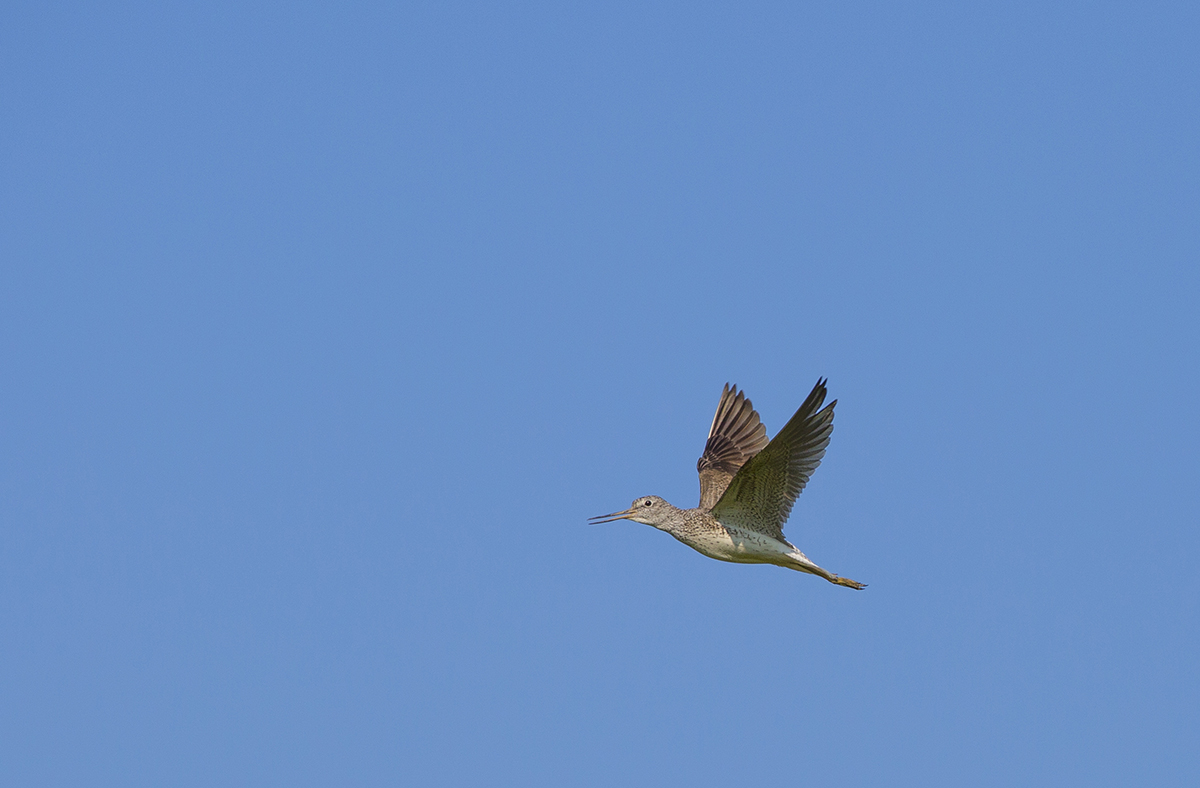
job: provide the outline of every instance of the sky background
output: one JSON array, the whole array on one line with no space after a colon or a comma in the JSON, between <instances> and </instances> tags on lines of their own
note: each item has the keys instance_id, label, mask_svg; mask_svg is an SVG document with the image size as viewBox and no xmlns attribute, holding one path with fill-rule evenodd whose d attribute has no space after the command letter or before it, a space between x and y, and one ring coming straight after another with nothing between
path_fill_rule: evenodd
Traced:
<instances>
[{"instance_id":1,"label":"sky background","mask_svg":"<svg viewBox=\"0 0 1200 788\"><path fill-rule=\"evenodd\" d=\"M0 12L0 784L80 786L571 785L1180 785L1200 783L1200 599L1197 473L1200 469L1200 13L1194 3L178 3L15 3ZM788 522L787 535L823 567L870 584L860 593L775 567L712 562L646 525L584 523L648 493L691 507L699 497L695 465L724 382L744 386L774 435L822 375L839 402L832 446Z\"/></svg>"}]
</instances>

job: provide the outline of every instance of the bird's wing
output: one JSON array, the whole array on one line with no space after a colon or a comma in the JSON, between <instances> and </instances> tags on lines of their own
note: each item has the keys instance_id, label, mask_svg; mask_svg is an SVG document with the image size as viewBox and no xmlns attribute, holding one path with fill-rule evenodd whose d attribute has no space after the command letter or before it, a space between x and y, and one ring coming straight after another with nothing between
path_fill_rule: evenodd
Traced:
<instances>
[{"instance_id":1,"label":"bird's wing","mask_svg":"<svg viewBox=\"0 0 1200 788\"><path fill-rule=\"evenodd\" d=\"M763 449L768 443L765 429L751 403L737 387L726 384L717 408L703 453L697 463L701 489L700 508L709 509L720 499L734 476L746 461Z\"/></svg>"},{"instance_id":2,"label":"bird's wing","mask_svg":"<svg viewBox=\"0 0 1200 788\"><path fill-rule=\"evenodd\" d=\"M832 434L835 400L821 410L827 392L825 379L820 379L808 397L791 419L766 447L756 454L736 473L722 496L712 509L712 513L719 521L738 525L783 541L782 528L788 517L795 501L822 460Z\"/></svg>"}]
</instances>

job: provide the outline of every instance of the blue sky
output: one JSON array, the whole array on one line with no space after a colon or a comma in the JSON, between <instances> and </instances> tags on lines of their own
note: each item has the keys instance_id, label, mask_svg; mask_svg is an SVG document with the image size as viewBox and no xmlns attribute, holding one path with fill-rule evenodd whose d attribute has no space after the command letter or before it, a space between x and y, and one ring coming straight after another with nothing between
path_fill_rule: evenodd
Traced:
<instances>
[{"instance_id":1,"label":"blue sky","mask_svg":"<svg viewBox=\"0 0 1200 788\"><path fill-rule=\"evenodd\" d=\"M496 4L11 3L0 12L0 783L16 785L717 785L814 782L862 785L1184 785L1200 780L1200 580L1197 575L1200 246L1200 12L1187 3ZM870 585L861 594L780 568L715 563L645 525L584 523L651 492L688 507L699 496L694 467L723 383L745 387L773 435L822 375L840 404L832 444L785 530L817 563Z\"/></svg>"}]
</instances>

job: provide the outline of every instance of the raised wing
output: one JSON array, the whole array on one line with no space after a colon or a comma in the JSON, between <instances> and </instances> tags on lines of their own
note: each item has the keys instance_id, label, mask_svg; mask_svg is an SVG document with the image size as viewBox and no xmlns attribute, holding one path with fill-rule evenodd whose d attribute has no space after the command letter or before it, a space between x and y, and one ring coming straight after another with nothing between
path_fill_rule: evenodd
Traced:
<instances>
[{"instance_id":1,"label":"raised wing","mask_svg":"<svg viewBox=\"0 0 1200 788\"><path fill-rule=\"evenodd\" d=\"M726 384L717 408L703 454L696 464L700 479L701 493L700 508L709 509L720 499L734 476L746 461L763 449L768 443L765 429L751 403L737 387Z\"/></svg>"},{"instance_id":2,"label":"raised wing","mask_svg":"<svg viewBox=\"0 0 1200 788\"><path fill-rule=\"evenodd\" d=\"M733 477L724 493L712 509L712 513L719 521L731 523L782 540L782 528L790 514L793 504L822 460L832 434L835 400L821 410L827 392L825 379L820 379L808 397L791 419L766 447L752 457Z\"/></svg>"}]
</instances>

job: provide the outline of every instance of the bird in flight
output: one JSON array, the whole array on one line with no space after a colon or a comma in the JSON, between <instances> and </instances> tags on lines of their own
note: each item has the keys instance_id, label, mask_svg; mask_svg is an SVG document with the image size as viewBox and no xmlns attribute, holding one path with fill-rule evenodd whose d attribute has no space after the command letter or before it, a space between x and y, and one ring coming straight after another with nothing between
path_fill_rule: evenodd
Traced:
<instances>
[{"instance_id":1,"label":"bird in flight","mask_svg":"<svg viewBox=\"0 0 1200 788\"><path fill-rule=\"evenodd\" d=\"M768 563L816 575L836 584L859 590L866 585L834 574L816 565L784 537L782 530L794 503L821 462L831 437L836 400L822 408L827 392L825 379L820 379L799 409L776 436L768 442L765 428L752 404L736 386L725 385L702 455L697 463L701 491L699 507L681 510L656 495L637 498L629 509L590 519L595 524L624 519L654 526L705 555L718 560L739 563Z\"/></svg>"}]
</instances>

